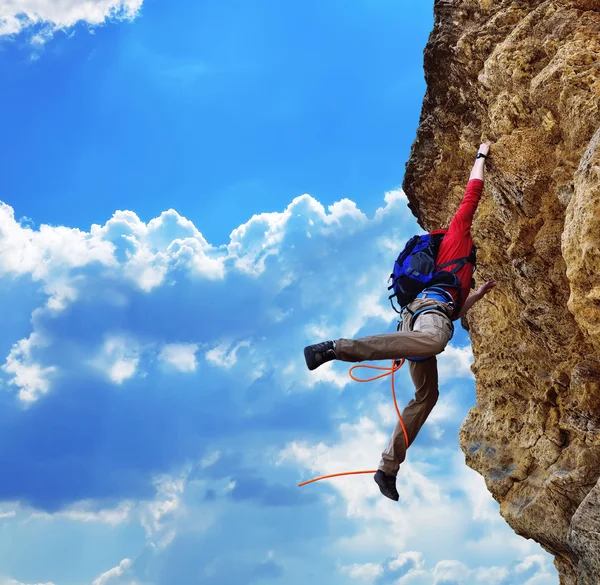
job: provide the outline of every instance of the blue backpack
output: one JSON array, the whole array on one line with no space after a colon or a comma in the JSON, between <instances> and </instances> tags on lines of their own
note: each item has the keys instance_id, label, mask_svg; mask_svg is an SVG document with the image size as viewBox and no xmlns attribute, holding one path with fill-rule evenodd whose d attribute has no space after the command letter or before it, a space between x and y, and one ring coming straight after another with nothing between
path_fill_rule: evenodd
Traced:
<instances>
[{"instance_id":1,"label":"blue backpack","mask_svg":"<svg viewBox=\"0 0 600 585\"><path fill-rule=\"evenodd\" d=\"M436 259L439 247L448 230L438 230L426 234L413 236L407 243L395 262L393 271L390 277L392 284L387 288L394 291L389 297L393 309L400 314L393 302L394 296L402 309L412 302L420 292L427 288L435 285L447 287L457 287L459 291L459 309L462 304L461 296L461 283L456 274L467 262L471 262L475 269L476 259L476 249L474 245L469 256L452 260L441 265L436 265ZM441 270L452 265L457 265L451 270ZM474 288L474 279L470 286Z\"/></svg>"}]
</instances>

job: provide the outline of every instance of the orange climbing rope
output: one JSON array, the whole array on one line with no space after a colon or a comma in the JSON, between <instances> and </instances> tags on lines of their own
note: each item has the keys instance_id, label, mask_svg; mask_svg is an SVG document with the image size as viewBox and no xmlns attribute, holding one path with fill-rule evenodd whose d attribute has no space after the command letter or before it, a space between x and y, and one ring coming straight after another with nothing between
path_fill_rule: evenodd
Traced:
<instances>
[{"instance_id":1,"label":"orange climbing rope","mask_svg":"<svg viewBox=\"0 0 600 585\"><path fill-rule=\"evenodd\" d=\"M355 382L369 382L391 375L391 387L394 404L404 435L406 445L409 446L408 434L400 413L398 406L395 392L394 377L395 372L401 368L405 360L402 358L396 366L397 360L392 360L392 367L386 367L366 365L361 364L353 366L349 371L349 375ZM337 473L318 477L298 484L299 487L318 481L338 476L364 474L371 473L376 473L377 470L365 470L361 471L354 471ZM366 379L360 379L354 376L352 372L358 368L364 368L384 371L385 373Z\"/></svg>"}]
</instances>

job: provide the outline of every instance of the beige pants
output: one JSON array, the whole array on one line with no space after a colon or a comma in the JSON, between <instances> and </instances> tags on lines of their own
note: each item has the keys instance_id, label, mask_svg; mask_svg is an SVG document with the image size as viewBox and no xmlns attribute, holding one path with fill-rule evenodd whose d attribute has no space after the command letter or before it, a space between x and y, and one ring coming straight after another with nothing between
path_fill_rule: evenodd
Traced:
<instances>
[{"instance_id":1,"label":"beige pants","mask_svg":"<svg viewBox=\"0 0 600 585\"><path fill-rule=\"evenodd\" d=\"M439 395L437 364L436 355L442 353L453 334L453 328L449 316L452 310L449 305L432 299L425 298L414 301L407 307L413 312L428 306L440 306L447 312L448 318L438 311L419 314L410 328L412 314L407 311L403 312L399 330L395 333L376 335L353 340L343 339L336 340L336 354L338 360L352 362L404 358L431 358L417 362L408 361L411 378L416 389L415 396L403 410L402 415L409 439L409 445L413 443L417 435L436 403ZM378 468L390 475L397 475L400 464L405 460L407 447L402 428L398 420Z\"/></svg>"}]
</instances>

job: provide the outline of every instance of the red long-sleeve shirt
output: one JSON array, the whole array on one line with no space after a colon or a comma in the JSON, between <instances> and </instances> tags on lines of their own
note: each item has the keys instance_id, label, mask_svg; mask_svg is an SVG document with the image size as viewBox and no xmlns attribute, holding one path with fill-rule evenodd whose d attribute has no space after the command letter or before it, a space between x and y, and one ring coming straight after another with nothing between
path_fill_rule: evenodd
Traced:
<instances>
[{"instance_id":1,"label":"red long-sleeve shirt","mask_svg":"<svg viewBox=\"0 0 600 585\"><path fill-rule=\"evenodd\" d=\"M471 250L473 242L470 230L475 212L483 191L484 181L480 179L471 179L468 183L461 205L452 220L439 248L436 264L440 265L452 260L468 256ZM456 273L461 282L461 306L470 293L473 269L472 264L468 262ZM458 300L458 288L448 287L446 289L452 296L455 302L455 306L459 309ZM454 266L450 265L443 270L452 270ZM455 311L456 319L459 311Z\"/></svg>"}]
</instances>

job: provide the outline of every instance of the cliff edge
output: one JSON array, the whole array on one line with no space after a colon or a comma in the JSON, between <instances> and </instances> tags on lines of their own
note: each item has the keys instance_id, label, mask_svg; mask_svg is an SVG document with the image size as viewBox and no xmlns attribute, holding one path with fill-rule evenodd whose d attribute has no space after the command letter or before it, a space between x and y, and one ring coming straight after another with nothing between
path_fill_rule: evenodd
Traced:
<instances>
[{"instance_id":1,"label":"cliff edge","mask_svg":"<svg viewBox=\"0 0 600 585\"><path fill-rule=\"evenodd\" d=\"M465 324L473 343L477 401L460 429L460 441L468 465L484 476L488 488L500 505L501 514L519 535L536 540L555 557L562 585L598 585L600 579L600 0L435 0L435 23L423 56L427 86L419 127L402 184L412 210L425 230L447 226L461 199L479 143L489 139L494 142L486 170L486 185L472 231L478 250L477 284L492 278L499 286L472 309Z\"/></svg>"}]
</instances>

